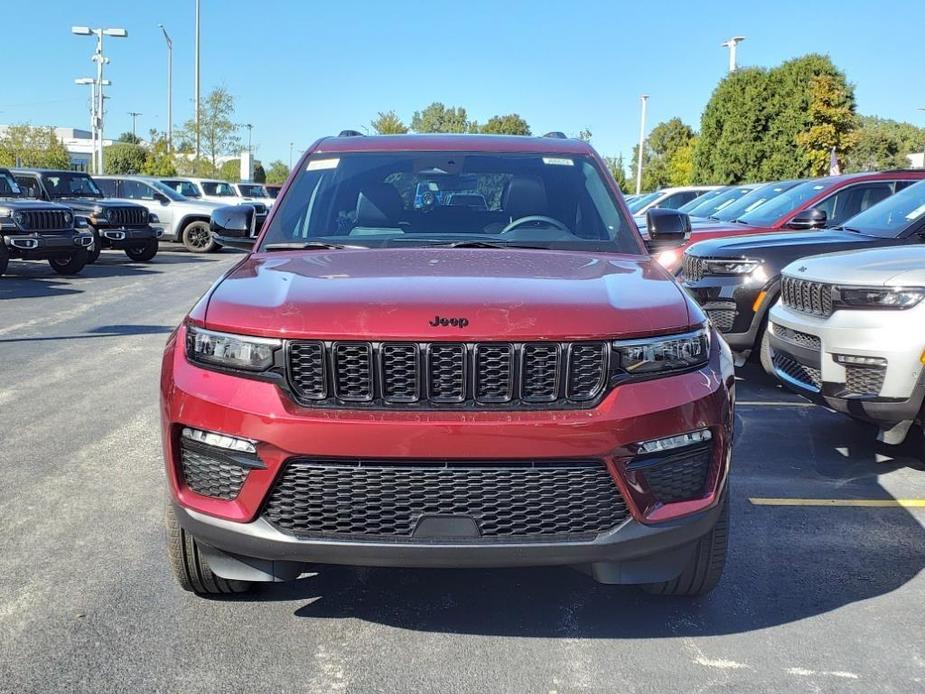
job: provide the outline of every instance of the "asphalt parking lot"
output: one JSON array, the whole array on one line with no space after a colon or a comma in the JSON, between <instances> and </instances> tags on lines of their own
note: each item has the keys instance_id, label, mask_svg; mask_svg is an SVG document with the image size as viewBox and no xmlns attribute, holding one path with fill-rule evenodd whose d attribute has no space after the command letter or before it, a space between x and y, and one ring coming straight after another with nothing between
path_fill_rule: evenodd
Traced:
<instances>
[{"instance_id":1,"label":"asphalt parking lot","mask_svg":"<svg viewBox=\"0 0 925 694\"><path fill-rule=\"evenodd\" d=\"M164 490L158 426L158 376L163 342L186 310L238 256L231 252L198 257L167 244L151 265L130 264L122 253L107 252L78 278L55 277L46 264L14 262L0 284L0 514L0 692L62 691L551 692L752 691L925 691L925 571L925 491L924 447L919 433L898 450L875 444L874 431L784 393L751 366L742 371L734 458L731 551L724 579L712 595L698 600L653 598L631 588L606 587L568 569L478 571L325 568L295 583L266 586L245 599L203 600L181 591L167 568L162 527ZM864 501L862 506L834 506L833 501Z\"/></svg>"}]
</instances>

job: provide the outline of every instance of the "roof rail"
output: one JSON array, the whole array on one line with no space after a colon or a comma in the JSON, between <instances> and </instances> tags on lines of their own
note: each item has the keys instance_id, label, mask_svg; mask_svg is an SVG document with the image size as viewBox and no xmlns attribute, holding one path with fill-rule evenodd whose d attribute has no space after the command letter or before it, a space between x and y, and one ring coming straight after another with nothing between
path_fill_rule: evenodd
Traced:
<instances>
[{"instance_id":1,"label":"roof rail","mask_svg":"<svg viewBox=\"0 0 925 694\"><path fill-rule=\"evenodd\" d=\"M364 135L358 131L349 129L341 130L338 137L360 137Z\"/></svg>"},{"instance_id":2,"label":"roof rail","mask_svg":"<svg viewBox=\"0 0 925 694\"><path fill-rule=\"evenodd\" d=\"M568 139L564 133L560 131L551 131L544 134L543 137L545 138Z\"/></svg>"}]
</instances>

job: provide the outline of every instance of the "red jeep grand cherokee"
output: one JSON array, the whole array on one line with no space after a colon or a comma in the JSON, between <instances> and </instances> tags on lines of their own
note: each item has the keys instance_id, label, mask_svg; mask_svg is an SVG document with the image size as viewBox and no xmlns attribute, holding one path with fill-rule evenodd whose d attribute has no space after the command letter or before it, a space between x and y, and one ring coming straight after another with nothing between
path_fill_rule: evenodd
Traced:
<instances>
[{"instance_id":1,"label":"red jeep grand cherokee","mask_svg":"<svg viewBox=\"0 0 925 694\"><path fill-rule=\"evenodd\" d=\"M490 567L572 564L605 583L639 583L651 592L692 595L712 590L723 570L728 530L727 487L734 405L732 357L697 305L649 255L602 159L586 144L554 135L543 138L467 136L344 136L319 140L298 163L253 250L212 287L172 335L166 347L161 380L163 443L172 502L167 514L169 556L182 587L200 594L241 592L255 581L292 580L316 563L416 567ZM225 246L249 234L253 211L245 207L222 208L213 214L213 230ZM648 219L655 238L682 240L690 224L683 213L657 209Z\"/></svg>"}]
</instances>

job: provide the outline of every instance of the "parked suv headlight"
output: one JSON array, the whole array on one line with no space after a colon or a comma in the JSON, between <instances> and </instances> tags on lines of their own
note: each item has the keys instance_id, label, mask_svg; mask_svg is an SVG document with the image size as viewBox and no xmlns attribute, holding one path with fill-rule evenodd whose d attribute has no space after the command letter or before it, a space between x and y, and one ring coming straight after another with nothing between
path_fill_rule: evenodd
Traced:
<instances>
[{"instance_id":1,"label":"parked suv headlight","mask_svg":"<svg viewBox=\"0 0 925 694\"><path fill-rule=\"evenodd\" d=\"M708 328L704 326L694 331L682 334L659 336L634 340L614 341L612 345L616 368L621 372L632 375L661 373L688 369L700 366L708 362L710 347L710 333Z\"/></svg>"},{"instance_id":2,"label":"parked suv headlight","mask_svg":"<svg viewBox=\"0 0 925 694\"><path fill-rule=\"evenodd\" d=\"M843 308L859 308L906 309L917 305L925 296L925 288L907 288L891 287L875 288L853 287L837 287L833 298L836 306Z\"/></svg>"},{"instance_id":3,"label":"parked suv headlight","mask_svg":"<svg viewBox=\"0 0 925 694\"><path fill-rule=\"evenodd\" d=\"M191 361L220 366L228 368L259 372L267 370L273 365L275 351L282 345L280 340L223 333L187 326L186 347L187 356Z\"/></svg>"},{"instance_id":4,"label":"parked suv headlight","mask_svg":"<svg viewBox=\"0 0 925 694\"><path fill-rule=\"evenodd\" d=\"M95 206L92 210L92 218L99 221L105 222L109 221L108 214L107 210L101 206Z\"/></svg>"},{"instance_id":5,"label":"parked suv headlight","mask_svg":"<svg viewBox=\"0 0 925 694\"><path fill-rule=\"evenodd\" d=\"M709 259L705 260L704 274L715 275L746 275L751 273L761 266L762 261L758 259L733 259L729 260L713 259Z\"/></svg>"}]
</instances>

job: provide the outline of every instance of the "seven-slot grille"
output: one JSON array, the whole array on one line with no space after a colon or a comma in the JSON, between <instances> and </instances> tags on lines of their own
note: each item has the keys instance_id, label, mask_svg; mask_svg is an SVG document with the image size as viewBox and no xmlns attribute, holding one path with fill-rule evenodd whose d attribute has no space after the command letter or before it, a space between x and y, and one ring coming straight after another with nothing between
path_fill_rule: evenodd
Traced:
<instances>
[{"instance_id":1,"label":"seven-slot grille","mask_svg":"<svg viewBox=\"0 0 925 694\"><path fill-rule=\"evenodd\" d=\"M126 207L112 207L108 208L108 216L112 226L121 227L134 227L145 226L148 224L149 214L147 209L141 206L133 207L124 206Z\"/></svg>"},{"instance_id":2,"label":"seven-slot grille","mask_svg":"<svg viewBox=\"0 0 925 694\"><path fill-rule=\"evenodd\" d=\"M368 539L412 540L422 518L437 516L453 520L467 519L476 532L464 538L450 535L445 539L469 541L587 540L620 524L628 517L627 506L602 461L336 461L296 459L288 461L271 491L264 509L264 517L279 530L299 536ZM440 540L431 534L424 541Z\"/></svg>"},{"instance_id":3,"label":"seven-slot grille","mask_svg":"<svg viewBox=\"0 0 925 694\"><path fill-rule=\"evenodd\" d=\"M801 347L815 351L821 351L821 339L817 336L799 331L777 324L773 324L772 330L774 335L783 340Z\"/></svg>"},{"instance_id":4,"label":"seven-slot grille","mask_svg":"<svg viewBox=\"0 0 925 694\"><path fill-rule=\"evenodd\" d=\"M784 275L781 282L781 300L783 304L797 311L822 316L829 316L833 313L832 285L828 284L795 278Z\"/></svg>"},{"instance_id":5,"label":"seven-slot grille","mask_svg":"<svg viewBox=\"0 0 925 694\"><path fill-rule=\"evenodd\" d=\"M475 405L513 408L555 403L567 406L591 405L604 391L607 380L609 350L606 342L542 343L478 343L344 342L294 341L288 344L288 381L297 400L306 405L344 404L394 407L442 408Z\"/></svg>"},{"instance_id":6,"label":"seven-slot grille","mask_svg":"<svg viewBox=\"0 0 925 694\"><path fill-rule=\"evenodd\" d=\"M702 279L705 273L706 265L705 259L685 253L683 256L683 270L684 278L693 281L698 281Z\"/></svg>"},{"instance_id":7,"label":"seven-slot grille","mask_svg":"<svg viewBox=\"0 0 925 694\"><path fill-rule=\"evenodd\" d=\"M24 210L17 213L16 218L22 229L26 231L40 231L63 230L73 228L73 214L67 210L48 209L46 210Z\"/></svg>"}]
</instances>

